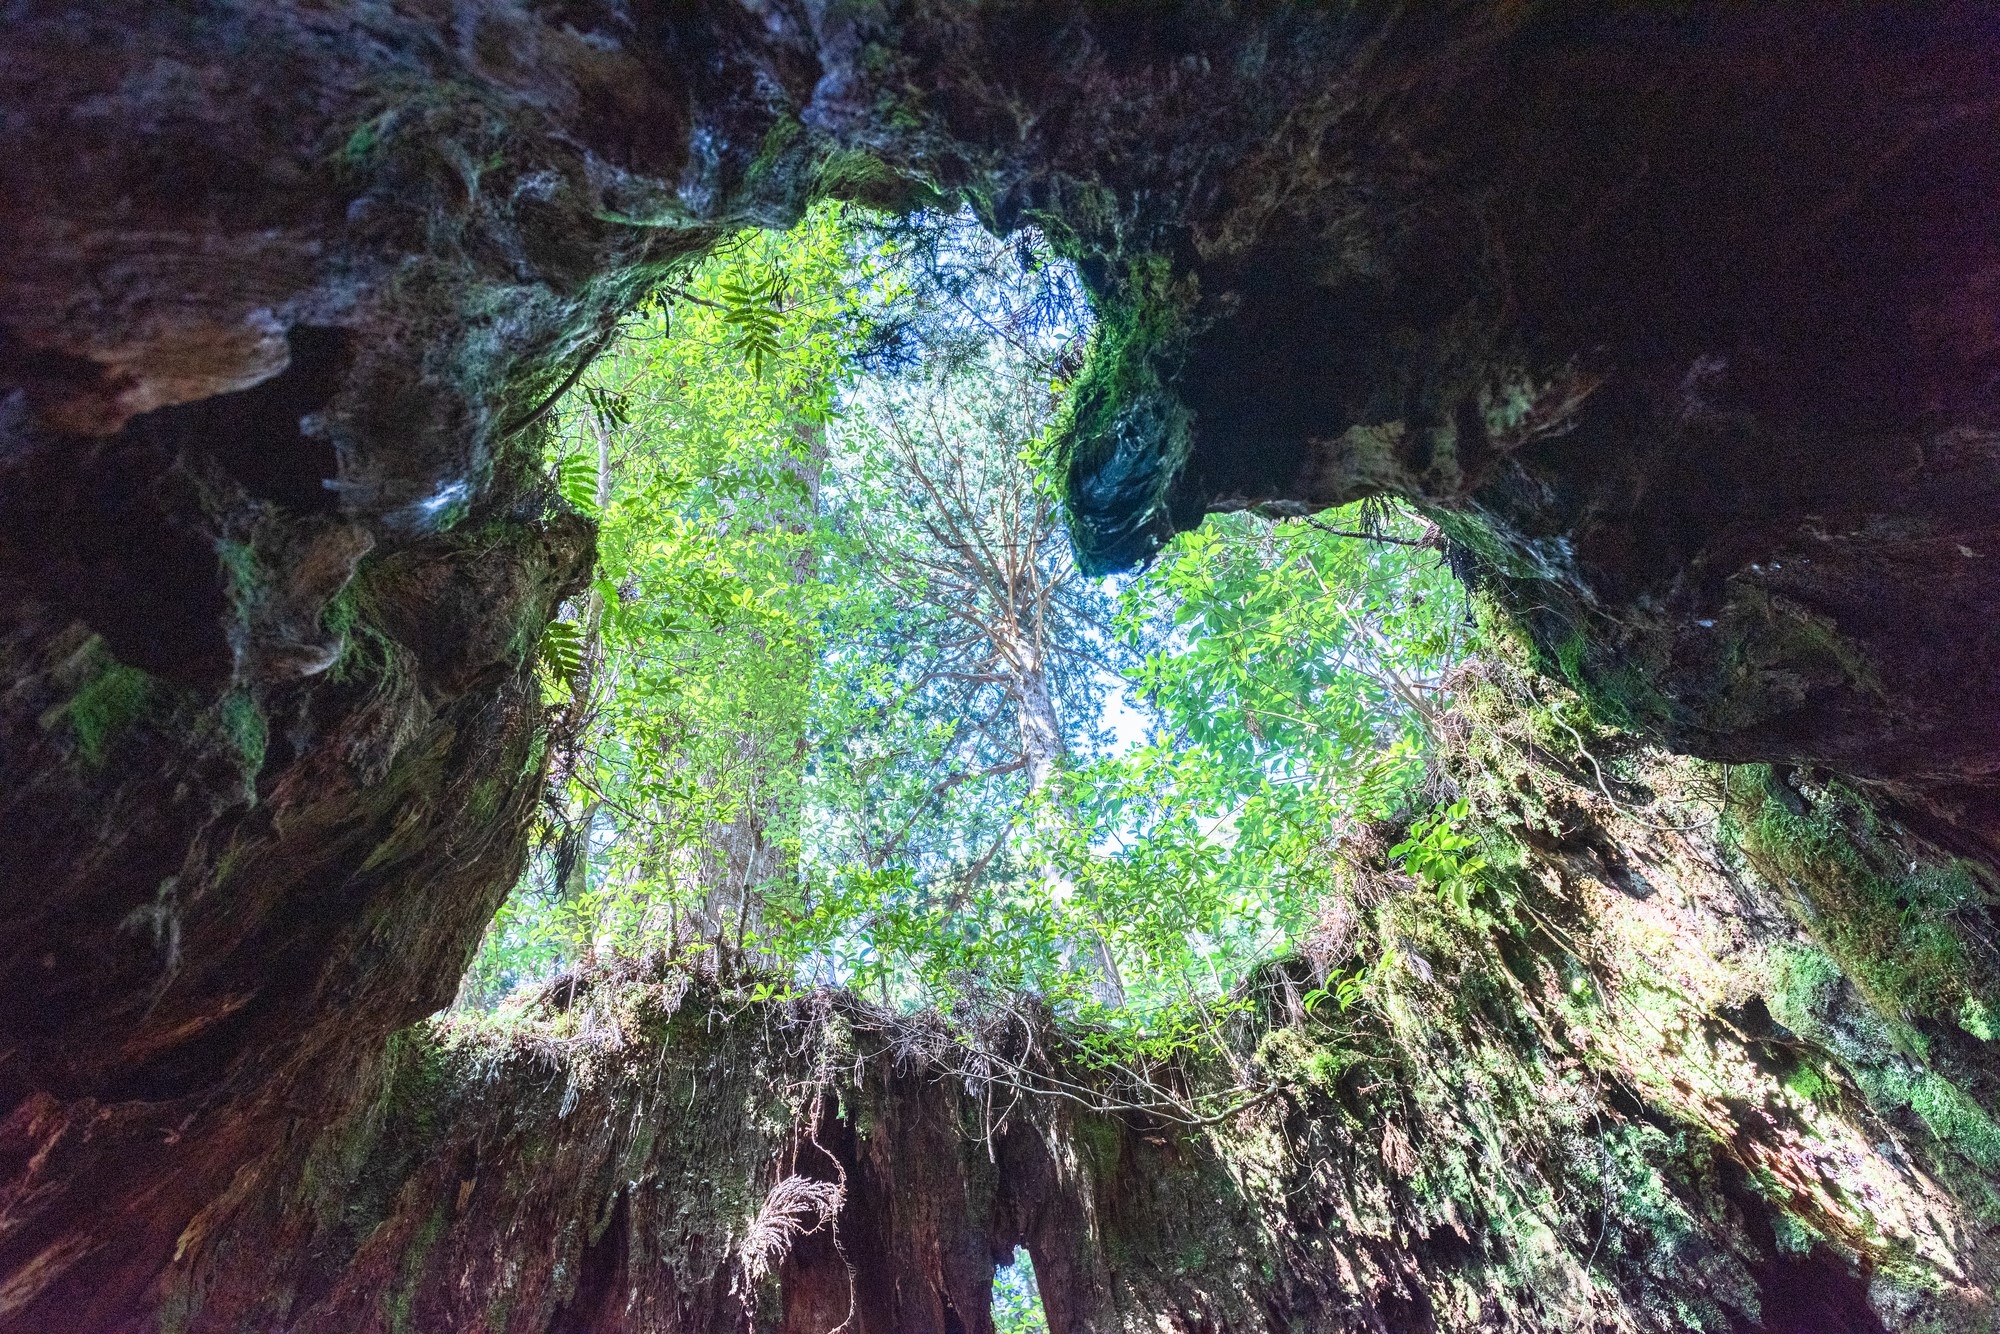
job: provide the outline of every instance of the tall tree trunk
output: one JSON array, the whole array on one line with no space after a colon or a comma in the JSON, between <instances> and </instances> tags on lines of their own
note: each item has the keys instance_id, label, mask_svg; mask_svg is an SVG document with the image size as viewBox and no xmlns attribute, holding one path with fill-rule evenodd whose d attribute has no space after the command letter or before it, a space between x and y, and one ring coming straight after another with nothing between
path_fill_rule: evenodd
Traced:
<instances>
[{"instance_id":1,"label":"tall tree trunk","mask_svg":"<svg viewBox=\"0 0 2000 1334\"><path fill-rule=\"evenodd\" d=\"M701 874L705 889L701 920L705 937L734 951L740 963L755 965L765 961L746 944L762 924L760 901L764 888L796 873L796 859L777 836L783 783L806 760L803 741L788 755L775 758L779 771L760 776L751 799L728 821L712 823L705 835ZM810 534L817 519L827 457L824 426L801 419L791 428L796 451L784 470L801 483L802 498L795 511L773 518L797 535ZM788 571L794 587L801 587L819 576L819 551L811 542L802 544Z\"/></svg>"},{"instance_id":2,"label":"tall tree trunk","mask_svg":"<svg viewBox=\"0 0 2000 1334\"><path fill-rule=\"evenodd\" d=\"M1021 743L1027 762L1031 798L1049 797L1048 787L1069 755L1054 697L1039 655L1028 649L1008 658L1025 664L1009 678L1016 701ZM1092 988L1101 1004L1122 1005L1127 997L1124 982L1113 951L1100 926L1092 926L1087 940L1070 943L1066 950L1071 966L1086 974L1094 974ZM1067 820L1056 794L1040 814L1046 833L1059 837ZM1067 899L1075 888L1059 868L1046 871L1049 892Z\"/></svg>"},{"instance_id":3,"label":"tall tree trunk","mask_svg":"<svg viewBox=\"0 0 2000 1334\"><path fill-rule=\"evenodd\" d=\"M1044 670L1038 656L1027 656L1026 664L1011 674L1010 685L1015 697L1020 738L1027 764L1030 792L1038 794L1043 791L1069 754L1053 696Z\"/></svg>"}]
</instances>

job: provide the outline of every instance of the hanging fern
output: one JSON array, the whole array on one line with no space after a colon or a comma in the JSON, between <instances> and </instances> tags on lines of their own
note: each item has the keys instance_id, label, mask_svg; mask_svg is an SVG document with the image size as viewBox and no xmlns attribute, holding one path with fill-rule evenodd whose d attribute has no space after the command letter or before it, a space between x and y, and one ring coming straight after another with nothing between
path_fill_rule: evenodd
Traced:
<instances>
[{"instance_id":1,"label":"hanging fern","mask_svg":"<svg viewBox=\"0 0 2000 1334\"><path fill-rule=\"evenodd\" d=\"M761 379L765 363L782 355L779 339L784 281L782 274L774 272L762 281L728 278L719 284L724 320L735 331L730 345L748 360L754 376Z\"/></svg>"},{"instance_id":2,"label":"hanging fern","mask_svg":"<svg viewBox=\"0 0 2000 1334\"><path fill-rule=\"evenodd\" d=\"M573 681L581 674L583 667L584 647L581 629L572 622L553 620L545 628L540 643L540 660L559 680Z\"/></svg>"},{"instance_id":3,"label":"hanging fern","mask_svg":"<svg viewBox=\"0 0 2000 1334\"><path fill-rule=\"evenodd\" d=\"M628 425L630 421L630 394L609 390L599 386L586 384L581 391L589 408L606 427L614 429Z\"/></svg>"},{"instance_id":4,"label":"hanging fern","mask_svg":"<svg viewBox=\"0 0 2000 1334\"><path fill-rule=\"evenodd\" d=\"M589 451L580 450L564 457L557 466L557 487L564 501L572 507L586 514L594 515L598 512L597 497L599 480L597 460Z\"/></svg>"}]
</instances>

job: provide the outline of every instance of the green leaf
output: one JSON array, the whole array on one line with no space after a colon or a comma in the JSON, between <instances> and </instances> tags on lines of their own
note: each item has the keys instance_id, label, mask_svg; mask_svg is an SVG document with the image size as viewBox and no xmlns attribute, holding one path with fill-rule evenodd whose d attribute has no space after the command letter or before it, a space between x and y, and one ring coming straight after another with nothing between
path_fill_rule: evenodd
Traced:
<instances>
[{"instance_id":1,"label":"green leaf","mask_svg":"<svg viewBox=\"0 0 2000 1334\"><path fill-rule=\"evenodd\" d=\"M553 619L545 628L540 643L540 660L558 679L567 682L573 681L582 673L584 653L582 633L574 623Z\"/></svg>"},{"instance_id":2,"label":"green leaf","mask_svg":"<svg viewBox=\"0 0 2000 1334\"><path fill-rule=\"evenodd\" d=\"M597 459L591 452L579 450L564 457L557 466L557 483L559 492L566 503L575 509L589 515L598 513L597 497L599 478Z\"/></svg>"}]
</instances>

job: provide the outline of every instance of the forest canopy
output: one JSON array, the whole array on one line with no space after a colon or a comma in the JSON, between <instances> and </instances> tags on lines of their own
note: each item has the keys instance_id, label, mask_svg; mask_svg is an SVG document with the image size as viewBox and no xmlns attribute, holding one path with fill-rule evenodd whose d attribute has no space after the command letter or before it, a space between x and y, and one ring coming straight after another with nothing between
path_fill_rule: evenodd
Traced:
<instances>
[{"instance_id":1,"label":"forest canopy","mask_svg":"<svg viewBox=\"0 0 2000 1334\"><path fill-rule=\"evenodd\" d=\"M1159 1042L1189 1031L1257 965L1323 928L1341 840L1371 822L1448 800L1425 755L1476 627L1434 526L1379 500L1303 520L1215 514L1136 574L1094 580L1073 561L1050 432L1094 333L1075 274L1031 231L998 241L963 216L893 220L829 204L788 233L746 232L658 290L553 412L546 457L550 498L598 521L599 558L588 592L566 606L539 649L554 746L533 856L467 975L460 1007L489 1008L587 963L654 955L757 978L760 993L839 985L894 1009L950 1008L971 992L1031 994L1060 1014ZM1329 994L1344 1003L1366 979L1365 965ZM1449 840L1449 819L1432 819L1416 835Z\"/></svg>"}]
</instances>

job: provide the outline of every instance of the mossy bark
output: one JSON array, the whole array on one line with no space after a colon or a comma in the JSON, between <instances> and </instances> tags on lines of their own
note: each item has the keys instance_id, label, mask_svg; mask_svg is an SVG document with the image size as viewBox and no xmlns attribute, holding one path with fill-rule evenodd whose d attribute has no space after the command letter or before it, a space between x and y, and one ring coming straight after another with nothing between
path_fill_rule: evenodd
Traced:
<instances>
[{"instance_id":1,"label":"mossy bark","mask_svg":"<svg viewBox=\"0 0 2000 1334\"><path fill-rule=\"evenodd\" d=\"M1122 559L1213 505L1311 506L1393 489L1437 511L1543 655L1615 715L1706 756L1820 765L1886 785L1927 838L1991 865L1998 687L1988 669L1994 491L1995 93L1990 16L1973 4L1889 17L1868 7L1317 6L691 3L78 6L27 0L0 38L0 663L0 756L9 774L0 985L15 1001L0 1032L0 1324L109 1329L262 1310L216 1256L229 1227L374 1091L381 1044L446 999L517 864L543 747L528 655L589 546L538 483L537 413L646 289L739 225L789 222L815 195L968 202L996 228L1036 220L1078 261L1105 321L1072 421L1072 487L1087 554ZM1201 1199L1240 1159L1105 1125L1088 1132L1116 1179L990 1235L1036 1236L1061 1321L1255 1322L1258 1300L1408 1326L1444 1235L1388 1233L1295 1258L1268 1201L1202 1213L1245 1250L1215 1249L1120 1194L1163 1172L1160 1201ZM450 1298L430 1257L457 1255L453 1205L415 1189L362 1268L380 1320L417 1322ZM271 1323L344 1311L336 1258ZM1910 1106L1964 1139L1965 1108L1909 1066ZM1671 1293L1748 1291L1662 1252ZM575 1308L572 1282L546 1276L520 1309ZM962 1275L931 1285L971 1329L978 1298ZM1054 1140L1052 1180L1093 1182L1070 1139ZM601 1242L616 1206L565 1215ZM1172 1260L1182 1242L1239 1266ZM182 1271L212 1263L213 1304ZM301 1186L330 1211L348 1188ZM1464 1291L1526 1291L1503 1274Z\"/></svg>"}]
</instances>

